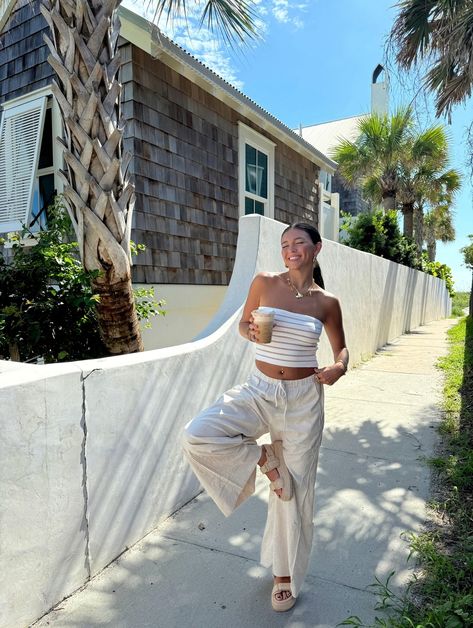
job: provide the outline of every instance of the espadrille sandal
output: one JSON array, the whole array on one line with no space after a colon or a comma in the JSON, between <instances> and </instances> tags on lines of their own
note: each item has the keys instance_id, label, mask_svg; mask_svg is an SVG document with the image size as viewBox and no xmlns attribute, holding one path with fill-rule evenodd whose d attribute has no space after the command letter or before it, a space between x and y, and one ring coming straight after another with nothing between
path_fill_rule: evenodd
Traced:
<instances>
[{"instance_id":1,"label":"espadrille sandal","mask_svg":"<svg viewBox=\"0 0 473 628\"><path fill-rule=\"evenodd\" d=\"M261 473L266 474L279 466L279 459L275 455L272 445L267 445L263 445L265 451L266 457L266 462L260 467Z\"/></svg>"},{"instance_id":2,"label":"espadrille sandal","mask_svg":"<svg viewBox=\"0 0 473 628\"><path fill-rule=\"evenodd\" d=\"M296 598L294 598L291 591L291 587L289 582L282 582L274 584L272 591L271 598L272 606L273 610L280 612L288 611L294 606L296 602ZM277 594L284 592L291 594L283 600L278 600L276 597Z\"/></svg>"},{"instance_id":3,"label":"espadrille sandal","mask_svg":"<svg viewBox=\"0 0 473 628\"><path fill-rule=\"evenodd\" d=\"M276 468L279 474L279 478L274 481L270 482L270 486L273 491L280 489L283 489L280 498L283 501L289 501L292 497L292 479L284 460L283 453L283 442L279 440L274 442L270 445L264 445L266 453L267 459L266 463L260 468L265 474L266 472ZM263 470L268 464L267 471L263 471Z\"/></svg>"}]
</instances>

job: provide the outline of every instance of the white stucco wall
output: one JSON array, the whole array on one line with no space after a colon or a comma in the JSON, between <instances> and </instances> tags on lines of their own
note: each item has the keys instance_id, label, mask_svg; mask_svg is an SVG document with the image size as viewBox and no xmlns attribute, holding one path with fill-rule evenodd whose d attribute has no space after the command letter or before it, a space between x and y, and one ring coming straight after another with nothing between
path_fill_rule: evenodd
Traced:
<instances>
[{"instance_id":1,"label":"white stucco wall","mask_svg":"<svg viewBox=\"0 0 473 628\"><path fill-rule=\"evenodd\" d=\"M195 342L131 355L59 365L31 366L0 362L0 429L0 479L2 506L0 513L0 552L1 628L27 625L69 594L196 494L199 486L183 460L180 445L181 431L187 421L228 387L244 379L252 365L254 346L242 339L237 330L240 309L254 273L264 269L283 270L278 244L283 224L257 215L242 217L234 273L218 313ZM320 259L327 287L341 298L348 344L353 365L408 328L449 315L450 301L442 281L330 241L325 241ZM332 360L327 340L321 340L320 364Z\"/></svg>"}]
</instances>

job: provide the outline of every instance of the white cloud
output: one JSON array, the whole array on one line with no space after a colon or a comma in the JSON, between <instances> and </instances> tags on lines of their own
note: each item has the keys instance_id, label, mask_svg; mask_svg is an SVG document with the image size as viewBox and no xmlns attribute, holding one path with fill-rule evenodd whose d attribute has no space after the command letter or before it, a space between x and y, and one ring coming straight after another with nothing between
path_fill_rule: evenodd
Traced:
<instances>
[{"instance_id":1,"label":"white cloud","mask_svg":"<svg viewBox=\"0 0 473 628\"><path fill-rule=\"evenodd\" d=\"M189 3L186 16L177 16L170 20L163 16L157 23L162 32L188 52L193 55L223 78L239 89L243 89L243 83L238 78L232 63L231 57L224 41L204 25L200 25L201 10L199 10L198 3ZM145 6L136 0L123 0L122 5L139 14L151 21L155 21L155 11L150 8L149 3Z\"/></svg>"},{"instance_id":2,"label":"white cloud","mask_svg":"<svg viewBox=\"0 0 473 628\"><path fill-rule=\"evenodd\" d=\"M271 5L271 10L273 15L277 21L291 25L297 28L302 28L304 24L299 14L307 9L307 4L294 2L290 0L272 0Z\"/></svg>"},{"instance_id":3,"label":"white cloud","mask_svg":"<svg viewBox=\"0 0 473 628\"><path fill-rule=\"evenodd\" d=\"M235 50L231 51L222 38L212 32L204 25L200 26L200 21L202 6L199 2L187 2L187 16L180 15L169 20L164 15L157 23L162 32L226 80L239 89L243 89L243 83L238 78L232 59L232 55L240 53L245 54L245 45L235 45ZM262 39L269 31L271 18L296 28L303 28L303 22L300 15L308 5L290 0L254 0L255 9L258 15L256 19L256 31ZM155 22L156 15L152 2L145 2L137 0L123 0L122 5L149 20Z\"/></svg>"}]
</instances>

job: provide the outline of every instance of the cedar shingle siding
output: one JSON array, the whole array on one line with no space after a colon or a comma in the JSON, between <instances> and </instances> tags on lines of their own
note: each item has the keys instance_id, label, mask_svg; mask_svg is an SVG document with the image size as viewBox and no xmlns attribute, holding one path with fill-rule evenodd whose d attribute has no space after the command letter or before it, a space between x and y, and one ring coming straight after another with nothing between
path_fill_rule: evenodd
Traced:
<instances>
[{"instance_id":1,"label":"cedar shingle siding","mask_svg":"<svg viewBox=\"0 0 473 628\"><path fill-rule=\"evenodd\" d=\"M275 219L287 223L297 220L304 220L317 224L317 194L318 168L315 164L267 133L236 111L159 60L152 58L139 48L121 39L122 67L121 71L123 112L128 121L125 132L125 148L134 154L129 168L136 185L136 200L132 237L135 242L146 244L147 250L136 257L133 269L133 281L145 283L163 283L228 285L232 271L236 249L239 214L238 203L238 120L275 142ZM0 103L48 85L52 82L53 73L47 61L48 52L41 35L46 29L45 21L39 12L39 3L21 0L2 31L0 56Z\"/></svg>"},{"instance_id":2,"label":"cedar shingle siding","mask_svg":"<svg viewBox=\"0 0 473 628\"><path fill-rule=\"evenodd\" d=\"M126 131L128 147L134 154L133 166L137 193L134 229L135 241L145 243L149 250L138 257L133 271L135 281L153 283L229 284L236 248L239 212L238 207L238 120L260 132L259 128L236 111L158 60L153 60L138 48L128 45L123 51L122 80L124 84L124 112L129 122ZM318 167L268 134L264 133L276 145L275 168L275 219L284 222L303 220L317 224L317 193Z\"/></svg>"},{"instance_id":3,"label":"cedar shingle siding","mask_svg":"<svg viewBox=\"0 0 473 628\"><path fill-rule=\"evenodd\" d=\"M3 29L0 39L0 105L4 102L49 85L54 75L53 71L47 62L48 50L43 41L43 33L48 29L39 9L39 3L28 0L20 0L16 5Z\"/></svg>"}]
</instances>

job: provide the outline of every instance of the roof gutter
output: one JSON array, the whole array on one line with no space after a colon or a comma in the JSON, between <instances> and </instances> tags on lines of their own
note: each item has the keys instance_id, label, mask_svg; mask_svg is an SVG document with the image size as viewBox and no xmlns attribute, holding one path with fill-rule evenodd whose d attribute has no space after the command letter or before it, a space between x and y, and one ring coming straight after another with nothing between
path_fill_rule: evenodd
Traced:
<instances>
[{"instance_id":1,"label":"roof gutter","mask_svg":"<svg viewBox=\"0 0 473 628\"><path fill-rule=\"evenodd\" d=\"M155 58L159 58L165 63L208 92L234 109L266 131L276 137L330 174L335 172L337 164L298 135L274 116L265 110L183 49L161 33L158 27L142 17L124 7L119 7L118 11L121 23L120 33L123 38L140 48Z\"/></svg>"}]
</instances>

